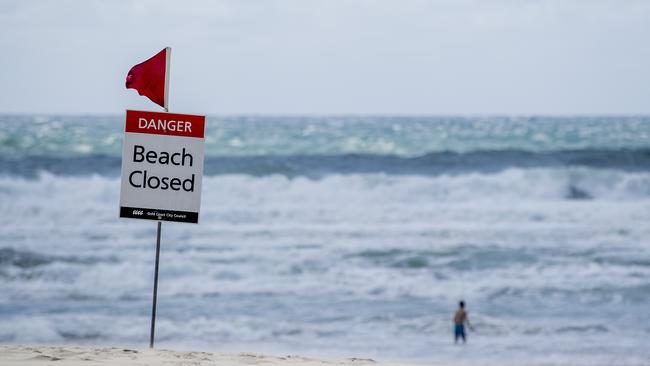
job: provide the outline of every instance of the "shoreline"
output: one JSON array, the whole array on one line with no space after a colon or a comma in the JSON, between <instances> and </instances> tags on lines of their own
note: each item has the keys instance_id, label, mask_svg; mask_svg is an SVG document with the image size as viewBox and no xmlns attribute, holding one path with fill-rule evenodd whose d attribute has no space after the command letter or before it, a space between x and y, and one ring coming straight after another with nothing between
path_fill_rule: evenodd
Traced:
<instances>
[{"instance_id":1,"label":"shoreline","mask_svg":"<svg viewBox=\"0 0 650 366\"><path fill-rule=\"evenodd\" d=\"M0 364L30 366L51 365L51 361L61 365L88 365L99 364L111 366L126 365L159 365L182 366L191 365L195 366L210 365L224 366L241 365L260 365L275 366L296 365L300 366L331 365L364 365L400 366L415 365L418 363L386 362L378 362L372 359L365 358L321 359L296 355L278 356L244 352L240 353L216 353L197 351L178 351L163 349L135 349L115 347L92 347L84 346L0 345Z\"/></svg>"}]
</instances>

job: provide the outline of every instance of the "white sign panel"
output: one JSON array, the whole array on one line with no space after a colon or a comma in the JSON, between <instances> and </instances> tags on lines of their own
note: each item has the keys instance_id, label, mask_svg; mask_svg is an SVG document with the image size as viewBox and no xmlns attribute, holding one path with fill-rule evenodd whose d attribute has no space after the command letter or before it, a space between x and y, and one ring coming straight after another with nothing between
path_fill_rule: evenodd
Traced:
<instances>
[{"instance_id":1,"label":"white sign panel","mask_svg":"<svg viewBox=\"0 0 650 366\"><path fill-rule=\"evenodd\" d=\"M193 223L198 223L201 198L201 188L204 158L204 139L205 117L201 116L170 113L137 111L127 110L122 159L122 171L120 205L120 217Z\"/></svg>"}]
</instances>

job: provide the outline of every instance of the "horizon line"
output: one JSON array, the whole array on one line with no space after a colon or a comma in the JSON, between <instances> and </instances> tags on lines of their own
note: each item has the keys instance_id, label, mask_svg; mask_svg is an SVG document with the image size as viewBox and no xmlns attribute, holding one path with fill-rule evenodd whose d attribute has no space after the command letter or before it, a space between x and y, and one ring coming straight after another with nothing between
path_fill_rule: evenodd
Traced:
<instances>
[{"instance_id":1,"label":"horizon line","mask_svg":"<svg viewBox=\"0 0 650 366\"><path fill-rule=\"evenodd\" d=\"M207 117L227 118L240 117L267 118L320 118L324 117L343 118L388 118L392 117L413 118L604 118L650 118L650 112L640 113L615 113L611 112L605 113L364 113L294 113L289 112L285 113L209 113L201 114ZM8 112L0 111L0 116L18 116L25 117L29 116L52 117L79 117L83 116L94 117L122 117L123 113L70 112ZM197 114L197 112L185 112L171 111L168 113L185 114ZM163 111L149 111L155 112L166 113ZM125 113L128 108L123 110Z\"/></svg>"}]
</instances>

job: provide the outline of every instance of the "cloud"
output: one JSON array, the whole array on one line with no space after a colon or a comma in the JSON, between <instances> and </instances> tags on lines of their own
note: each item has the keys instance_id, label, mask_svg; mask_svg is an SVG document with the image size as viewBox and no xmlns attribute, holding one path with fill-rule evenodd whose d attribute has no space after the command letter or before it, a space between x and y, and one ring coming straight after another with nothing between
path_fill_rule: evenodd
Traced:
<instances>
[{"instance_id":1,"label":"cloud","mask_svg":"<svg viewBox=\"0 0 650 366\"><path fill-rule=\"evenodd\" d=\"M21 112L120 113L125 107L152 108L146 101L123 88L124 75L129 68L168 45L173 46L172 65L171 107L175 110L200 113L373 113L427 114L544 113L649 113L650 51L644 45L650 37L650 3L646 1L416 0L305 0L161 1L67 1L5 1L0 8L1 83L12 87L0 89L0 111Z\"/></svg>"}]
</instances>

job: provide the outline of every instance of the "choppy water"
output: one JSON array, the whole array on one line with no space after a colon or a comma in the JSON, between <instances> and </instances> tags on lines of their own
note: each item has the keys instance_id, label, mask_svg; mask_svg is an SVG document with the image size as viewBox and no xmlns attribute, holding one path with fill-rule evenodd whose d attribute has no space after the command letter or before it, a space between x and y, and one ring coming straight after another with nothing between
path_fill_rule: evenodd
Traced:
<instances>
[{"instance_id":1,"label":"choppy water","mask_svg":"<svg viewBox=\"0 0 650 366\"><path fill-rule=\"evenodd\" d=\"M510 364L522 361L549 364L650 364L650 118L418 118L388 117L252 118L208 118L206 142L206 162L200 225L163 224L157 339L160 347L222 351L250 351L443 362ZM148 338L156 223L117 219L122 117L0 116L0 343L82 343L146 347ZM458 299L465 299L475 328L466 347L452 346L451 317Z\"/></svg>"}]
</instances>

